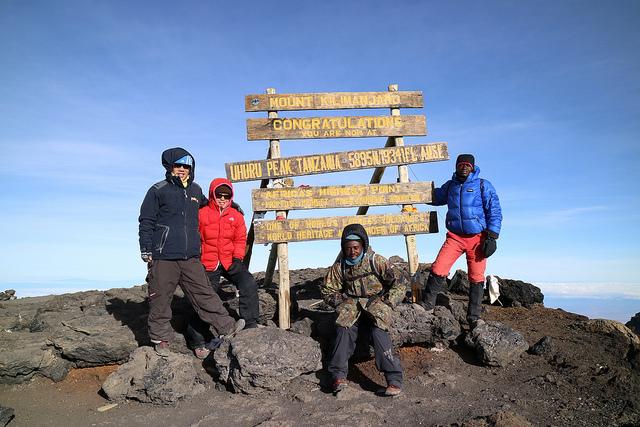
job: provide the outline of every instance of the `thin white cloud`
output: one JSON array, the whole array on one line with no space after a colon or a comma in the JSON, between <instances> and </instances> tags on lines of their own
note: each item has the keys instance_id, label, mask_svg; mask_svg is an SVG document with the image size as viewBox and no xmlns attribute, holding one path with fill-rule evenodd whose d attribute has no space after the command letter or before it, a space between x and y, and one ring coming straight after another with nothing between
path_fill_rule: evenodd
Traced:
<instances>
[{"instance_id":1,"label":"thin white cloud","mask_svg":"<svg viewBox=\"0 0 640 427\"><path fill-rule=\"evenodd\" d=\"M558 297L565 297L570 298L583 297L606 298L607 296L614 297L612 296L633 299L640 299L640 283L628 283L580 282L563 282L559 283L547 282L535 282L534 284L542 290L543 294ZM638 306L640 310L640 301Z\"/></svg>"}]
</instances>

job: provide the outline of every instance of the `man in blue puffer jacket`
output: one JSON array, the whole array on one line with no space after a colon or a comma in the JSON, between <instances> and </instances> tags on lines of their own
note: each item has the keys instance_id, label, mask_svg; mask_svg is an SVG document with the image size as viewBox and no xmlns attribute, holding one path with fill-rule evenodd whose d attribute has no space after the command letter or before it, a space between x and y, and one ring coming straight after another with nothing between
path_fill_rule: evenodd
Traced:
<instances>
[{"instance_id":1,"label":"man in blue puffer jacket","mask_svg":"<svg viewBox=\"0 0 640 427\"><path fill-rule=\"evenodd\" d=\"M462 254L466 254L470 287L467 320L473 329L480 318L482 297L484 288L484 276L487 258L495 252L497 239L501 229L502 215L499 200L494 188L489 181L479 178L480 168L476 166L474 156L470 154L460 154L456 161L456 171L451 179L441 187L434 190L433 205L449 205L446 217L446 226L448 230L445 242L432 266L423 297L423 305L428 311L434 308L437 294L443 290L452 265Z\"/></svg>"}]
</instances>

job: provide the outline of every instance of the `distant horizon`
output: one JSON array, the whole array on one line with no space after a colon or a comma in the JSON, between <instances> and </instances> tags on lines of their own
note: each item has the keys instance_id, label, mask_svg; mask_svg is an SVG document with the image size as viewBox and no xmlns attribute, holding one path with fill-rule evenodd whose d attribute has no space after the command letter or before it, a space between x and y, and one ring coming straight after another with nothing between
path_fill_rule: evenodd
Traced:
<instances>
[{"instance_id":1,"label":"distant horizon","mask_svg":"<svg viewBox=\"0 0 640 427\"><path fill-rule=\"evenodd\" d=\"M540 288L544 296L544 306L551 309L559 308L569 312L586 316L591 319L602 318L619 321L624 324L630 320L635 314L640 312L640 283L634 282L577 282L533 282L530 283ZM144 279L136 281L130 280L92 280L74 279L67 281L62 280L18 282L0 282L0 291L11 289L16 290L16 298L23 298L58 295L95 290L102 291L117 288L130 288L145 284ZM618 292L603 292L612 287ZM572 285L573 292L567 289L567 285Z\"/></svg>"}]
</instances>

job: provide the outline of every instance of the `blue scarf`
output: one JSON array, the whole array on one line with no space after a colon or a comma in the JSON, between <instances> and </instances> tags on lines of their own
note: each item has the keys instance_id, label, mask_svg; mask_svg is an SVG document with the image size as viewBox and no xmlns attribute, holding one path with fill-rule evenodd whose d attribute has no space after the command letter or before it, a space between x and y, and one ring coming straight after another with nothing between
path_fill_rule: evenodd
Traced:
<instances>
[{"instance_id":1,"label":"blue scarf","mask_svg":"<svg viewBox=\"0 0 640 427\"><path fill-rule=\"evenodd\" d=\"M362 260L364 256L364 252L362 252L359 256L353 259L350 259L345 256L344 259L345 263L350 266L353 266L359 264Z\"/></svg>"}]
</instances>

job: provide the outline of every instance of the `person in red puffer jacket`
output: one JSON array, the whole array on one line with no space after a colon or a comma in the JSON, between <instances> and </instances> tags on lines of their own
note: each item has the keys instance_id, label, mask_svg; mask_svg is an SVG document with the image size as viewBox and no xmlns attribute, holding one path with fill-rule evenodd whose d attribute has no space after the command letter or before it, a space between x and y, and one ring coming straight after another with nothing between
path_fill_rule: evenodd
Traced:
<instances>
[{"instance_id":1,"label":"person in red puffer jacket","mask_svg":"<svg viewBox=\"0 0 640 427\"><path fill-rule=\"evenodd\" d=\"M209 203L199 210L199 228L201 239L201 261L205 267L210 283L215 292L219 292L219 284L222 276L237 287L239 294L239 314L246 322L245 328L256 328L259 315L259 309L257 285L255 280L242 261L245 253L247 232L243 214L233 205L233 187L230 181L224 178L216 178L211 182L209 190ZM206 346L207 337L198 319L192 318L187 327L187 337L198 358L205 358L209 352Z\"/></svg>"}]
</instances>

